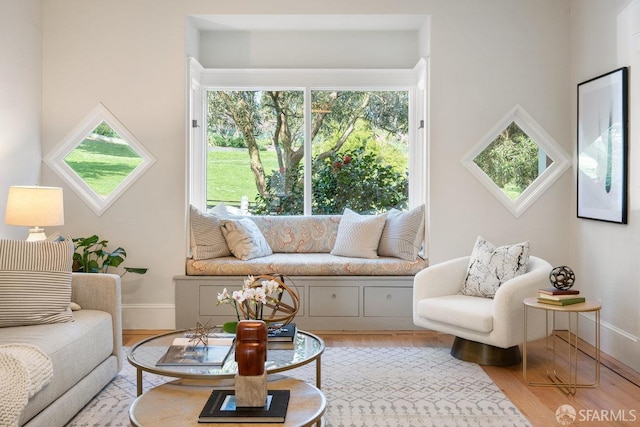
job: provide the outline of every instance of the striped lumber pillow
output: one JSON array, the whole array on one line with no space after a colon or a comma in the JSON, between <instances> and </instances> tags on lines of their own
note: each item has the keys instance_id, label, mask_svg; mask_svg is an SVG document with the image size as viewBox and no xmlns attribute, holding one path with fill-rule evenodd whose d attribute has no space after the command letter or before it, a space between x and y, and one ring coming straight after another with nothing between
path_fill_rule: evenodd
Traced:
<instances>
[{"instance_id":1,"label":"striped lumber pillow","mask_svg":"<svg viewBox=\"0 0 640 427\"><path fill-rule=\"evenodd\" d=\"M394 257L410 261L416 261L424 239L424 225L425 205L420 206L405 212L400 211L396 209L391 209L388 213L378 247L378 255Z\"/></svg>"},{"instance_id":2,"label":"striped lumber pillow","mask_svg":"<svg viewBox=\"0 0 640 427\"><path fill-rule=\"evenodd\" d=\"M226 217L221 209L217 205L213 210L215 214L203 213L191 204L190 209L190 228L191 236L190 236L192 255L193 259L198 260L215 258L219 257L230 256L231 252L222 233L220 226L220 219Z\"/></svg>"},{"instance_id":3,"label":"striped lumber pillow","mask_svg":"<svg viewBox=\"0 0 640 427\"><path fill-rule=\"evenodd\" d=\"M0 327L19 326L73 321L72 314L69 308L71 292L72 268L74 245L70 238L59 242L51 242L47 241L33 242L10 240L0 240Z\"/></svg>"}]
</instances>

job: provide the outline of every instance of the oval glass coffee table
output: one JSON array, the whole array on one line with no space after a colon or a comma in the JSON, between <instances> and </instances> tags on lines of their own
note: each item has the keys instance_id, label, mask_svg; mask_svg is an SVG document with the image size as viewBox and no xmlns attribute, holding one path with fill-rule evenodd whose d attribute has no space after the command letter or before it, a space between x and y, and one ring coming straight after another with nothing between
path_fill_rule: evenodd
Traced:
<instances>
[{"instance_id":1,"label":"oval glass coffee table","mask_svg":"<svg viewBox=\"0 0 640 427\"><path fill-rule=\"evenodd\" d=\"M183 337L188 330L180 330L151 337L140 342L132 347L127 357L129 362L137 368L137 395L141 396L143 389L143 371L159 375L187 379L215 379L234 378L237 372L237 364L234 359L233 351L222 366L156 366L157 362L166 352L168 348L173 342L175 338ZM268 349L265 365L268 375L296 368L315 361L316 365L316 387L321 389L321 356L325 348L324 341L319 337L308 332L298 330L294 342L293 349Z\"/></svg>"}]
</instances>

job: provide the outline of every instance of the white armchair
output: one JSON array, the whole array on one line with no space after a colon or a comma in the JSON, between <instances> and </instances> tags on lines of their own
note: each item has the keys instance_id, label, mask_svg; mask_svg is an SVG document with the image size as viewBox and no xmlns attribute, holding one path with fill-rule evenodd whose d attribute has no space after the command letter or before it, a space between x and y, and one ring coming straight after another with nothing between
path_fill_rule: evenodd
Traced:
<instances>
[{"instance_id":1,"label":"white armchair","mask_svg":"<svg viewBox=\"0 0 640 427\"><path fill-rule=\"evenodd\" d=\"M543 259L530 256L527 265L527 272L503 283L498 289L494 298L487 298L461 295L459 292L464 282L470 257L466 256L440 263L424 269L415 276L413 294L413 323L417 326L453 335L456 337L450 353L457 358L485 365L505 365L516 364L521 361L521 354L518 345L524 341L523 326L523 299L537 296L539 288L549 287L549 276L552 266ZM528 338L532 340L545 337L545 316L540 310L534 310L529 313L528 324Z\"/></svg>"}]
</instances>

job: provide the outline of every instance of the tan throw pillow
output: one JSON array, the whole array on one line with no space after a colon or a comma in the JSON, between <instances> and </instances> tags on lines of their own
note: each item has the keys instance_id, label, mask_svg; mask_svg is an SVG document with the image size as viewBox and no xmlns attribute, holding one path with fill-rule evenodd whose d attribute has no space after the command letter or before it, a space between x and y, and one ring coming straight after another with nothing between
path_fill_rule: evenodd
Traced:
<instances>
[{"instance_id":1,"label":"tan throw pillow","mask_svg":"<svg viewBox=\"0 0 640 427\"><path fill-rule=\"evenodd\" d=\"M415 261L424 239L424 218L425 206L423 205L408 211L403 212L396 209L392 209L388 212L384 228L379 242L378 251L378 256L387 256L399 258L410 261Z\"/></svg>"},{"instance_id":2,"label":"tan throw pillow","mask_svg":"<svg viewBox=\"0 0 640 427\"><path fill-rule=\"evenodd\" d=\"M245 260L271 255L272 251L263 235L255 223L246 217L241 219L225 219L221 220L221 229L231 253L238 259Z\"/></svg>"},{"instance_id":3,"label":"tan throw pillow","mask_svg":"<svg viewBox=\"0 0 640 427\"><path fill-rule=\"evenodd\" d=\"M382 232L385 224L386 214L374 215L360 215L345 207L339 226L333 251L329 252L333 255L349 257L364 258L378 258L377 250Z\"/></svg>"},{"instance_id":4,"label":"tan throw pillow","mask_svg":"<svg viewBox=\"0 0 640 427\"><path fill-rule=\"evenodd\" d=\"M72 314L69 308L71 295L72 265L74 245L71 239L66 239L60 242L51 242L47 241L33 242L9 240L0 240L0 327L18 326L55 323L73 321Z\"/></svg>"},{"instance_id":5,"label":"tan throw pillow","mask_svg":"<svg viewBox=\"0 0 640 427\"><path fill-rule=\"evenodd\" d=\"M464 295L493 298L500 285L513 278L526 272L530 249L528 241L508 246L496 247L479 235L472 252L465 279L460 293Z\"/></svg>"},{"instance_id":6,"label":"tan throw pillow","mask_svg":"<svg viewBox=\"0 0 640 427\"><path fill-rule=\"evenodd\" d=\"M220 225L220 219L226 216L224 206L218 208L219 205L209 211L216 214L204 213L194 206L190 206L190 237L192 256L194 260L200 260L227 256L231 256L231 252L222 233Z\"/></svg>"}]
</instances>

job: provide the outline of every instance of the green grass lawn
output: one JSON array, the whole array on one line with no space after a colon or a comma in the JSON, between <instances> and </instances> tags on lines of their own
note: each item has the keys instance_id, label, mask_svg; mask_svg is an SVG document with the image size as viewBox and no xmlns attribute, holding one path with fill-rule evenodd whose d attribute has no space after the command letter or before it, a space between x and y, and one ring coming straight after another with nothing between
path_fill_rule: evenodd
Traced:
<instances>
[{"instance_id":1,"label":"green grass lawn","mask_svg":"<svg viewBox=\"0 0 640 427\"><path fill-rule=\"evenodd\" d=\"M254 177L250 167L249 157L247 149L227 149L223 150L209 151L207 162L207 200L214 200L240 201L242 196L247 196L250 203L253 202L258 194L256 188ZM261 151L260 155L266 175L270 176L272 170L278 170L278 165L275 151Z\"/></svg>"},{"instance_id":2,"label":"green grass lawn","mask_svg":"<svg viewBox=\"0 0 640 427\"><path fill-rule=\"evenodd\" d=\"M87 138L65 157L64 161L99 195L103 197L109 196L143 160L128 144L96 140Z\"/></svg>"}]
</instances>

